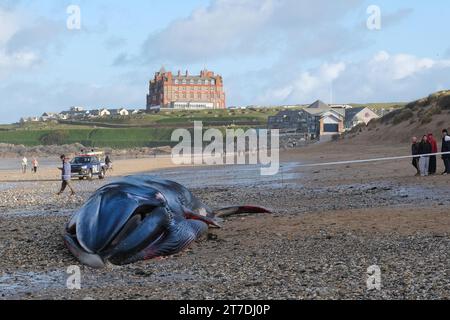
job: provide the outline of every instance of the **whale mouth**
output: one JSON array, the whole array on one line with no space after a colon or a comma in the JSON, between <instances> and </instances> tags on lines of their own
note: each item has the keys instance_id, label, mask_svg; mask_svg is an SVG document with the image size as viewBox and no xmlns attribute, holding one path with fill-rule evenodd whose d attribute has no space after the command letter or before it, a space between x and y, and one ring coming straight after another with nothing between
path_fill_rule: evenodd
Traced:
<instances>
[{"instance_id":1,"label":"whale mouth","mask_svg":"<svg viewBox=\"0 0 450 320\"><path fill-rule=\"evenodd\" d=\"M170 216L165 207L157 206L153 204L142 204L144 205L138 206L115 234L108 236L111 240L104 244L100 250L87 250L79 241L79 231L76 224L67 226L67 234L65 238L66 245L72 253L75 256L83 263L93 268L103 268L107 260L115 264L120 261L125 260L150 246L167 233L167 229L170 223ZM95 237L95 233L90 236Z\"/></svg>"},{"instance_id":2,"label":"whale mouth","mask_svg":"<svg viewBox=\"0 0 450 320\"><path fill-rule=\"evenodd\" d=\"M107 251L116 246L122 241L124 240L138 228L145 219L147 217L152 214L152 213L157 207L149 205L144 205L137 208L131 217L107 247L105 251Z\"/></svg>"}]
</instances>

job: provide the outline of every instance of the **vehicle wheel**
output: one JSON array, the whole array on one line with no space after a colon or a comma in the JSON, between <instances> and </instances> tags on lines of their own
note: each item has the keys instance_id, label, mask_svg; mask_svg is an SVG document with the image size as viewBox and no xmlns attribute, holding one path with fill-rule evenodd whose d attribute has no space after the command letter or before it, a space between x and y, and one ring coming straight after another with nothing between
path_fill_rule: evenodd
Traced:
<instances>
[{"instance_id":1,"label":"vehicle wheel","mask_svg":"<svg viewBox=\"0 0 450 320\"><path fill-rule=\"evenodd\" d=\"M92 180L93 178L93 172L94 171L90 170L87 177L89 179L87 180Z\"/></svg>"},{"instance_id":2,"label":"vehicle wheel","mask_svg":"<svg viewBox=\"0 0 450 320\"><path fill-rule=\"evenodd\" d=\"M100 180L101 180L105 179L106 173L105 169L102 169L98 176Z\"/></svg>"},{"instance_id":3,"label":"vehicle wheel","mask_svg":"<svg viewBox=\"0 0 450 320\"><path fill-rule=\"evenodd\" d=\"M79 177L79 180L84 180L84 177Z\"/></svg>"}]
</instances>

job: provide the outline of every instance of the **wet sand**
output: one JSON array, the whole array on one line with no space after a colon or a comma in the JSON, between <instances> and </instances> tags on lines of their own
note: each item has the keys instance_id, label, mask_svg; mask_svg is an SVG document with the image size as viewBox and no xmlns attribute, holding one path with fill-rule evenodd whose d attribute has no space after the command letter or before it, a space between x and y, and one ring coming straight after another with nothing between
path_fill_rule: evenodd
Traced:
<instances>
[{"instance_id":1,"label":"wet sand","mask_svg":"<svg viewBox=\"0 0 450 320\"><path fill-rule=\"evenodd\" d=\"M31 168L28 168L28 172L25 174L22 173L20 167L16 169L11 169L12 163L12 159L0 159L0 168L4 168L0 172L0 183L5 182L15 182L50 181L56 181L60 179L60 172L57 168L61 166L59 162L50 159L40 160L42 162L37 174L30 173ZM122 159L114 160L113 166L114 170L108 173L111 177L151 171L167 168L171 168L175 167L171 160L170 156L159 156L157 157L151 157L131 159Z\"/></svg>"},{"instance_id":2,"label":"wet sand","mask_svg":"<svg viewBox=\"0 0 450 320\"><path fill-rule=\"evenodd\" d=\"M394 162L318 168L299 168L297 164L409 154L409 146L379 146L349 145L344 142L314 146L282 152L283 170L275 177L260 177L258 167L223 167L175 168L167 162L149 164L148 159L115 162L115 176L145 171L182 182L209 206L218 207L245 203L265 206L273 210L273 214L232 217L225 222L223 230L210 230L209 235L181 254L165 259L138 263L134 265L97 270L82 267L82 290L66 289L67 267L78 263L62 244L63 227L70 216L95 189L114 178L110 177L105 181L73 181L78 192L75 198L53 196L57 183L53 181L6 183L0 193L0 271L0 293L2 298L43 299L307 299L450 299L450 215L449 178L444 176L416 177L409 160ZM382 291L367 290L367 268L377 264L382 270ZM2 181L12 181L21 177L2 175ZM52 178L52 173L41 178Z\"/></svg>"}]
</instances>

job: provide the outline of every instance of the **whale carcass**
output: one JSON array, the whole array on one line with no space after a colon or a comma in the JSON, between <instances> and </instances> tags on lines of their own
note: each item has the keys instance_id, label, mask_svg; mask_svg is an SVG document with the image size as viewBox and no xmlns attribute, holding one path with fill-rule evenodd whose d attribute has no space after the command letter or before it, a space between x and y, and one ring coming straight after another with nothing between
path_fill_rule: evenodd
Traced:
<instances>
[{"instance_id":1,"label":"whale carcass","mask_svg":"<svg viewBox=\"0 0 450 320\"><path fill-rule=\"evenodd\" d=\"M245 213L264 213L269 211L263 208L251 206L239 206L226 208L214 211L205 205L183 186L175 182L150 176L129 176L117 181L106 185L97 190L88 200L73 216L67 224L64 239L66 245L74 256L82 263L93 268L103 268L108 262L115 265L124 265L143 260L172 255L180 252L207 232L208 227L220 227L221 218L234 214Z\"/></svg>"}]
</instances>

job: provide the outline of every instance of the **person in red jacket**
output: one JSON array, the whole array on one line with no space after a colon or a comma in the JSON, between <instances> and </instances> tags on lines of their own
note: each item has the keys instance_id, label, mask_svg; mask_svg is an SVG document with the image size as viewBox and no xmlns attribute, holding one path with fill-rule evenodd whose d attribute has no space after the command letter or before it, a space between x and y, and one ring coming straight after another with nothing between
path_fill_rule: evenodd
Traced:
<instances>
[{"instance_id":1,"label":"person in red jacket","mask_svg":"<svg viewBox=\"0 0 450 320\"><path fill-rule=\"evenodd\" d=\"M436 174L437 168L437 158L435 154L434 156L430 156L429 170L429 174L432 175ZM429 133L428 136L428 140L431 145L432 149L432 153L438 153L438 147L437 142L432 133Z\"/></svg>"}]
</instances>

